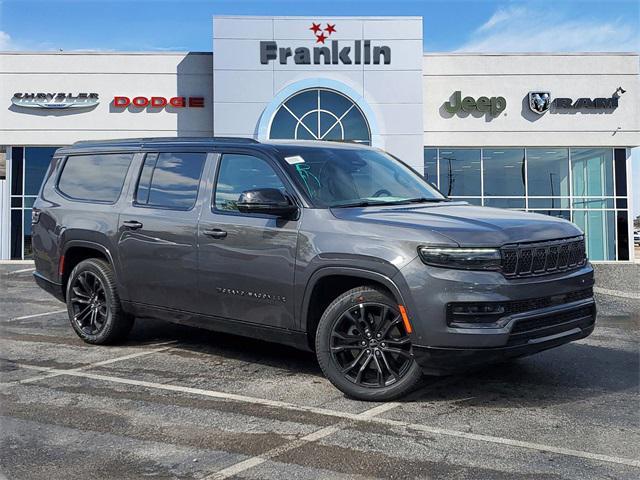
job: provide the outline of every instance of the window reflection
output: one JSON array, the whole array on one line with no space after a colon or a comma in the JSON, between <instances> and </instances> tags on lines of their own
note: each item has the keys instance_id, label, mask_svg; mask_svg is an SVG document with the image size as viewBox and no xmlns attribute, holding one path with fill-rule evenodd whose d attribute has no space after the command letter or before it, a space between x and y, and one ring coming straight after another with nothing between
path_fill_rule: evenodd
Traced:
<instances>
[{"instance_id":1,"label":"window reflection","mask_svg":"<svg viewBox=\"0 0 640 480\"><path fill-rule=\"evenodd\" d=\"M136 199L138 203L144 203L153 206L188 210L195 205L202 171L206 157L205 153L166 153L147 155L140 179Z\"/></svg>"},{"instance_id":2,"label":"window reflection","mask_svg":"<svg viewBox=\"0 0 640 480\"><path fill-rule=\"evenodd\" d=\"M25 195L37 195L49 165L57 147L25 147L24 192Z\"/></svg>"},{"instance_id":3,"label":"window reflection","mask_svg":"<svg viewBox=\"0 0 640 480\"><path fill-rule=\"evenodd\" d=\"M603 210L575 210L573 213L573 220L585 233L587 240L587 253L590 260L615 260L615 212Z\"/></svg>"},{"instance_id":4,"label":"window reflection","mask_svg":"<svg viewBox=\"0 0 640 480\"><path fill-rule=\"evenodd\" d=\"M437 169L438 153L437 149L424 149L423 157L424 159L423 168L424 166L424 176L425 180L426 180L434 185L438 185L437 173Z\"/></svg>"},{"instance_id":5,"label":"window reflection","mask_svg":"<svg viewBox=\"0 0 640 480\"><path fill-rule=\"evenodd\" d=\"M81 200L103 202L115 202L120 195L127 171L132 159L132 154L83 155L68 156L59 179L58 189L70 198Z\"/></svg>"},{"instance_id":6,"label":"window reflection","mask_svg":"<svg viewBox=\"0 0 640 480\"><path fill-rule=\"evenodd\" d=\"M446 196L481 196L481 191L480 158L481 153L480 149L440 149L440 189Z\"/></svg>"},{"instance_id":7,"label":"window reflection","mask_svg":"<svg viewBox=\"0 0 640 480\"><path fill-rule=\"evenodd\" d=\"M513 149L504 148L500 149L483 149L483 164L484 196L524 196L525 192L524 153L524 149Z\"/></svg>"},{"instance_id":8,"label":"window reflection","mask_svg":"<svg viewBox=\"0 0 640 480\"><path fill-rule=\"evenodd\" d=\"M518 209L525 209L525 201L524 197L522 198L484 198L484 206L499 208Z\"/></svg>"},{"instance_id":9,"label":"window reflection","mask_svg":"<svg viewBox=\"0 0 640 480\"><path fill-rule=\"evenodd\" d=\"M610 196L614 195L613 181L613 153L611 148L593 148L589 149L571 149L572 182L573 196Z\"/></svg>"},{"instance_id":10,"label":"window reflection","mask_svg":"<svg viewBox=\"0 0 640 480\"><path fill-rule=\"evenodd\" d=\"M527 148L527 166L528 192L530 196L565 196L569 195L569 150L565 148Z\"/></svg>"},{"instance_id":11,"label":"window reflection","mask_svg":"<svg viewBox=\"0 0 640 480\"><path fill-rule=\"evenodd\" d=\"M215 208L219 210L238 212L237 203L242 193L249 190L265 188L273 188L278 189L285 193L285 187L273 168L263 159L249 155L233 154L226 154L222 156L215 192Z\"/></svg>"}]
</instances>

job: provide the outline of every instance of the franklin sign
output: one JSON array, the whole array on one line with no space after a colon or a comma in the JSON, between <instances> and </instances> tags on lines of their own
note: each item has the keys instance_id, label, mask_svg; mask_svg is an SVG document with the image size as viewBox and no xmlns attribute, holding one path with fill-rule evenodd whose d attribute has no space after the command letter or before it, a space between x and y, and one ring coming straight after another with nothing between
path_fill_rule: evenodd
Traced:
<instances>
[{"instance_id":1,"label":"franklin sign","mask_svg":"<svg viewBox=\"0 0 640 480\"><path fill-rule=\"evenodd\" d=\"M391 48L387 46L371 46L371 40L356 40L348 46L343 46L336 40L330 40L330 46L317 46L312 48L302 47L279 47L276 41L260 41L260 63L266 65L272 61L276 61L285 66L291 57L294 64L305 65L318 64L331 65L346 64L367 65L372 64L376 65L380 64L389 65L391 61Z\"/></svg>"}]
</instances>

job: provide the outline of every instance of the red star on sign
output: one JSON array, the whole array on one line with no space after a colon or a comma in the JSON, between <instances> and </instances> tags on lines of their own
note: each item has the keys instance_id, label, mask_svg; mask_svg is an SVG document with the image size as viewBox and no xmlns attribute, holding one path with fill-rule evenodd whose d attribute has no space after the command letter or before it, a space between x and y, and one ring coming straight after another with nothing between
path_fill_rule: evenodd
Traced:
<instances>
[{"instance_id":1,"label":"red star on sign","mask_svg":"<svg viewBox=\"0 0 640 480\"><path fill-rule=\"evenodd\" d=\"M328 37L323 33L319 34L321 35L316 35L316 43L320 43L324 44L326 42L324 42Z\"/></svg>"},{"instance_id":2,"label":"red star on sign","mask_svg":"<svg viewBox=\"0 0 640 480\"><path fill-rule=\"evenodd\" d=\"M312 22L312 27L309 28L309 30L312 30L315 36L318 32L322 30L320 24L317 24Z\"/></svg>"},{"instance_id":3,"label":"red star on sign","mask_svg":"<svg viewBox=\"0 0 640 480\"><path fill-rule=\"evenodd\" d=\"M327 26L324 30L330 35L335 32L336 32L335 25L336 24L328 24L327 22Z\"/></svg>"}]
</instances>

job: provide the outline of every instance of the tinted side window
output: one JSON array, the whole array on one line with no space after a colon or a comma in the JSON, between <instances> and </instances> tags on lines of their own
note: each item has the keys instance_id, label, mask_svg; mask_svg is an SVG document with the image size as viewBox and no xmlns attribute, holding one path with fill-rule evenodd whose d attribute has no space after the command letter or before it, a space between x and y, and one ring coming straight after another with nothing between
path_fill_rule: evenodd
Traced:
<instances>
[{"instance_id":1,"label":"tinted side window","mask_svg":"<svg viewBox=\"0 0 640 480\"><path fill-rule=\"evenodd\" d=\"M76 155L69 156L63 168L58 184L58 189L64 194L74 199L110 203L116 202L121 192L128 169L132 160L133 154L129 153L119 154Z\"/></svg>"},{"instance_id":2,"label":"tinted side window","mask_svg":"<svg viewBox=\"0 0 640 480\"><path fill-rule=\"evenodd\" d=\"M144 205L189 210L195 205L201 176L207 153L175 153L147 154L141 174L136 194L136 203Z\"/></svg>"},{"instance_id":3,"label":"tinted side window","mask_svg":"<svg viewBox=\"0 0 640 480\"><path fill-rule=\"evenodd\" d=\"M284 193L286 188L274 170L267 161L251 155L235 154L224 154L221 160L215 191L215 208L219 210L238 211L236 204L240 196L244 191L261 188L274 188L279 189Z\"/></svg>"}]
</instances>

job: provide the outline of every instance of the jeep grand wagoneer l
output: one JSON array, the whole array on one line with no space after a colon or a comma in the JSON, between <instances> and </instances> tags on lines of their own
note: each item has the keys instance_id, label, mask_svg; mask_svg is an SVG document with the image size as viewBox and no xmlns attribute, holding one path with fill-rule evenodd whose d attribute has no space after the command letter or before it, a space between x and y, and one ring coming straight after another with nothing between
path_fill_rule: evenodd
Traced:
<instances>
[{"instance_id":1,"label":"jeep grand wagoneer l","mask_svg":"<svg viewBox=\"0 0 640 480\"><path fill-rule=\"evenodd\" d=\"M72 327L85 342L103 345L125 337L136 317L151 317L279 342L315 351L322 370L333 384L352 397L380 401L403 395L418 383L422 373L441 374L536 352L588 336L594 328L593 271L586 257L583 233L568 221L542 215L474 206L450 200L403 163L380 150L357 145L314 142L261 143L241 138L160 138L77 143L56 152L33 210L33 240L37 283L66 303Z\"/></svg>"}]
</instances>

